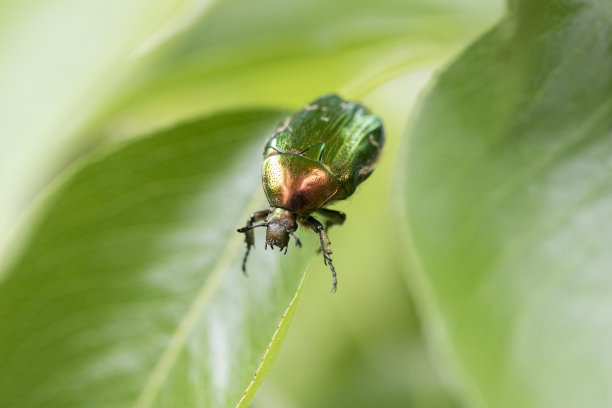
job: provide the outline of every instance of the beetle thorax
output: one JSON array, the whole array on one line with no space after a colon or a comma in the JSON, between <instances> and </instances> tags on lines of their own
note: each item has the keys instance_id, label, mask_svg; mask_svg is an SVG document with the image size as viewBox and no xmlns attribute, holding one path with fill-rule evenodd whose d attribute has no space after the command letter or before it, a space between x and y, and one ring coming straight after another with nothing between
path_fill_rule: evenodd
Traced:
<instances>
[{"instance_id":1,"label":"beetle thorax","mask_svg":"<svg viewBox=\"0 0 612 408\"><path fill-rule=\"evenodd\" d=\"M321 207L335 195L339 187L337 180L327 170L321 163L293 154L275 154L266 158L263 167L262 179L265 193L271 206L283 208L300 215L309 213Z\"/></svg>"}]
</instances>

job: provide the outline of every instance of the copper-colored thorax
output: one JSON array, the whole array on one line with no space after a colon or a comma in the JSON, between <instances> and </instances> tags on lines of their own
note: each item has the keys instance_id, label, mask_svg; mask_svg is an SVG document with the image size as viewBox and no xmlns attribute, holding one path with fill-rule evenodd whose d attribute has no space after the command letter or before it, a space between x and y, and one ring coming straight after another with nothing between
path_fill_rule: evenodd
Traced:
<instances>
[{"instance_id":1,"label":"copper-colored thorax","mask_svg":"<svg viewBox=\"0 0 612 408\"><path fill-rule=\"evenodd\" d=\"M298 214L306 214L321 207L335 195L338 190L339 185L335 178L329 173L321 163L293 154L276 154L269 157L264 161L262 175L264 190L271 206L283 208Z\"/></svg>"}]
</instances>

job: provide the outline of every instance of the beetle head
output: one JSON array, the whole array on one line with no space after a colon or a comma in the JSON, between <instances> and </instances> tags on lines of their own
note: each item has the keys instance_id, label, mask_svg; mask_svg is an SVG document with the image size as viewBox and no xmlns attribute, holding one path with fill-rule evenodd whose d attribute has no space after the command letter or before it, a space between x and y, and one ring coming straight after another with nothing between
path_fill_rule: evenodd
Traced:
<instances>
[{"instance_id":1,"label":"beetle head","mask_svg":"<svg viewBox=\"0 0 612 408\"><path fill-rule=\"evenodd\" d=\"M288 244L291 233L297 230L298 225L296 221L296 215L290 211L280 208L274 208L268 217L267 222L266 243L272 247L277 246L281 249L285 248Z\"/></svg>"}]
</instances>

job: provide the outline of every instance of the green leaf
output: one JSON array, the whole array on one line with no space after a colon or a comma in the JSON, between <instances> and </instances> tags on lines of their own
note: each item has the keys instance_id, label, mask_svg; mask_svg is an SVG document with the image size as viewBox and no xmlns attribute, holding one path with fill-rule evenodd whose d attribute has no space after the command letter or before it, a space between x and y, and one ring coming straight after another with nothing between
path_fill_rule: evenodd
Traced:
<instances>
[{"instance_id":1,"label":"green leaf","mask_svg":"<svg viewBox=\"0 0 612 408\"><path fill-rule=\"evenodd\" d=\"M193 0L139 0L115 3L102 0L50 0L43 3L33 0L3 0L0 4L0 119L0 194L2 205L0 216L0 254L11 230L15 228L15 220L42 185L46 185L66 163L66 158L81 150L83 137L76 134L96 113L119 87L124 76L133 68L134 62L129 55L151 36L161 32L176 29ZM93 137L90 131L85 138Z\"/></svg>"},{"instance_id":2,"label":"green leaf","mask_svg":"<svg viewBox=\"0 0 612 408\"><path fill-rule=\"evenodd\" d=\"M612 161L612 4L608 1L526 1L515 2L512 14L470 48L442 74L425 99L410 135L410 144L403 165L406 207L413 253L413 282L430 332L444 343L466 385L471 404L492 407L612 407L612 360L610 356L612 308Z\"/></svg>"},{"instance_id":3,"label":"green leaf","mask_svg":"<svg viewBox=\"0 0 612 408\"><path fill-rule=\"evenodd\" d=\"M252 250L248 265L249 277L242 275L243 236L236 232L252 211L266 207L260 184L261 147L283 115L272 111L253 111L222 114L187 123L90 158L55 188L42 206L31 238L0 284L0 396L3 406L85 407L116 406L154 407L189 406L224 407L235 406L241 398L250 399L277 350L295 308L308 260L314 252L316 240L313 233L301 232L304 249L289 248L289 255ZM257 381L250 382L258 369Z\"/></svg>"},{"instance_id":4,"label":"green leaf","mask_svg":"<svg viewBox=\"0 0 612 408\"><path fill-rule=\"evenodd\" d=\"M480 0L464 0L459 8L453 0L383 0L372 2L367 0L339 1L313 0L299 3L274 0L223 0L183 32L150 52L140 55L138 67L126 81L101 119L105 134L114 137L128 137L164 123L214 110L246 106L302 106L304 102L333 91L351 99L359 99L382 84L407 73L437 65L446 60L491 23L500 12L500 1Z\"/></svg>"}]
</instances>

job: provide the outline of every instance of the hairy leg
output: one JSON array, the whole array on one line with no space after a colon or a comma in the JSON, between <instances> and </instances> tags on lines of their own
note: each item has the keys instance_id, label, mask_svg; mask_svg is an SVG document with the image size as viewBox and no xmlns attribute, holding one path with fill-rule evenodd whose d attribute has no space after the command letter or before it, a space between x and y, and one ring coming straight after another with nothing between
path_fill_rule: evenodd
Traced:
<instances>
[{"instance_id":1,"label":"hairy leg","mask_svg":"<svg viewBox=\"0 0 612 408\"><path fill-rule=\"evenodd\" d=\"M330 248L331 243L323 226L318 220L311 216L307 216L309 217L302 219L302 224L307 227L311 229L319 235L321 252L322 252L325 264L329 266L332 272L333 282L332 292L335 292L337 288L337 281L336 272L332 262L331 256L332 252Z\"/></svg>"}]
</instances>

